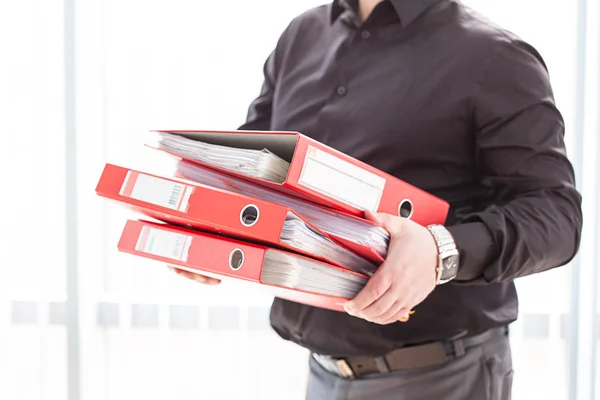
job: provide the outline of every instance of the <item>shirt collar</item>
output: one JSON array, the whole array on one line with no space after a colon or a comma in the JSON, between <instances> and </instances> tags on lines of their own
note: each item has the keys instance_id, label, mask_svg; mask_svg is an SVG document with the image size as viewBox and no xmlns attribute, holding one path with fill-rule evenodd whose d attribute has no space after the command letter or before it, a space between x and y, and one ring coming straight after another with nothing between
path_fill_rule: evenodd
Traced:
<instances>
[{"instance_id":1,"label":"shirt collar","mask_svg":"<svg viewBox=\"0 0 600 400\"><path fill-rule=\"evenodd\" d=\"M383 0L390 2L393 6L400 20L401 24L405 27L407 26L416 19L426 10L432 5L442 0ZM356 11L358 6L358 0L334 0L331 9L331 22L333 23L344 11L349 10Z\"/></svg>"}]
</instances>

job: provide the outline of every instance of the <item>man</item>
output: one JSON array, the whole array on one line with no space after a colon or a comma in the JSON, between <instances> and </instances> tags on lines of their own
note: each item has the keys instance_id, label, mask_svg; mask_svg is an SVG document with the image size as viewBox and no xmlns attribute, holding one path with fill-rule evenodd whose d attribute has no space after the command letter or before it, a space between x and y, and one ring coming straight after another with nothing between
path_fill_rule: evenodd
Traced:
<instances>
[{"instance_id":1,"label":"man","mask_svg":"<svg viewBox=\"0 0 600 400\"><path fill-rule=\"evenodd\" d=\"M340 0L308 11L291 22L266 63L264 87L250 108L247 122L241 129L299 131L444 199L452 205L445 226L424 227L398 216L366 214L390 232L392 238L387 259L357 297L346 305L347 315L276 299L271 310L271 325L283 338L294 341L312 351L307 399L454 399L459 400L510 399L512 367L506 326L517 318L517 299L513 279L566 264L578 251L582 220L580 196L575 189L573 169L565 155L563 119L555 106L546 68L539 54L522 40L495 26L455 0ZM218 282L201 276L206 283Z\"/></svg>"}]
</instances>

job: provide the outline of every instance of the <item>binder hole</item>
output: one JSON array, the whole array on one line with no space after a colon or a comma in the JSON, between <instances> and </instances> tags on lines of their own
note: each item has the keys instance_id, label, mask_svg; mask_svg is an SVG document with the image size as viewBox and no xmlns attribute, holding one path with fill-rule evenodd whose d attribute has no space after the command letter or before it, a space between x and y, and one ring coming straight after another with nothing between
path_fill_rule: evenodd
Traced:
<instances>
[{"instance_id":1,"label":"binder hole","mask_svg":"<svg viewBox=\"0 0 600 400\"><path fill-rule=\"evenodd\" d=\"M244 254L242 250L238 249L234 249L231 253L229 259L229 265L231 269L235 271L239 270L242 266L244 262Z\"/></svg>"},{"instance_id":2,"label":"binder hole","mask_svg":"<svg viewBox=\"0 0 600 400\"><path fill-rule=\"evenodd\" d=\"M400 217L409 219L412 215L413 211L413 206L411 201L407 199L405 199L400 202L398 210L398 214Z\"/></svg>"},{"instance_id":3,"label":"binder hole","mask_svg":"<svg viewBox=\"0 0 600 400\"><path fill-rule=\"evenodd\" d=\"M242 210L240 214L240 220L242 224L247 227L250 227L256 224L259 218L259 208L255 205L252 204L245 206Z\"/></svg>"}]
</instances>

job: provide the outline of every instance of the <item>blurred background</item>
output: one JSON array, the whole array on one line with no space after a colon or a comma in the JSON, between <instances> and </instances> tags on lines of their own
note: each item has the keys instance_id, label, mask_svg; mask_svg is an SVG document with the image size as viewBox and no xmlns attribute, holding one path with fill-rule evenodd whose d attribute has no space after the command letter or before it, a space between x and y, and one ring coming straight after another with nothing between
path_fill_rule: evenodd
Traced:
<instances>
[{"instance_id":1,"label":"blurred background","mask_svg":"<svg viewBox=\"0 0 600 400\"><path fill-rule=\"evenodd\" d=\"M114 400L127 399L302 399L307 373L307 352L278 338L267 325L271 296L228 282L221 287L206 287L184 280L157 263L118 253L116 246L124 221L132 214L95 196L94 189L105 161L148 170L162 167L164 161L143 148L145 139L151 129L234 129L244 121L247 107L260 90L263 63L292 17L324 1L239 0L219 1L166 0L0 0L0 121L3 132L0 147L0 206L4 214L0 226L0 399ZM568 153L576 168L579 187L584 197L584 234L580 254L569 266L517 281L521 305L520 318L511 331L515 374L513 399L600 400L600 317L598 249L600 245L599 212L600 98L600 0L467 0L463 2L535 45L548 65L557 101L566 121Z\"/></svg>"}]
</instances>

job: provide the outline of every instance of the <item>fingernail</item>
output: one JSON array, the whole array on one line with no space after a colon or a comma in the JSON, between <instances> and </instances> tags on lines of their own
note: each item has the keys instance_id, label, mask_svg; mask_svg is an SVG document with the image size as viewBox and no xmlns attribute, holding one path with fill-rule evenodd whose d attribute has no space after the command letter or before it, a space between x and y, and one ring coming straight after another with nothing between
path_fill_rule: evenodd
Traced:
<instances>
[{"instance_id":1,"label":"fingernail","mask_svg":"<svg viewBox=\"0 0 600 400\"><path fill-rule=\"evenodd\" d=\"M207 280L204 276L198 275L197 274L194 278L194 280L195 280L201 283L206 283L207 281Z\"/></svg>"},{"instance_id":2,"label":"fingernail","mask_svg":"<svg viewBox=\"0 0 600 400\"><path fill-rule=\"evenodd\" d=\"M407 317L402 317L398 320L401 322L406 322L410 319Z\"/></svg>"}]
</instances>

